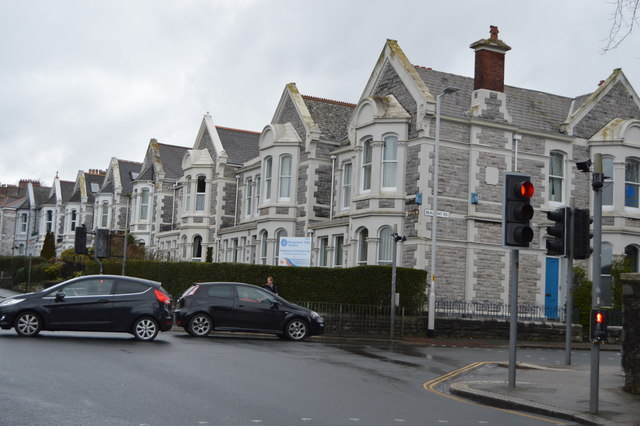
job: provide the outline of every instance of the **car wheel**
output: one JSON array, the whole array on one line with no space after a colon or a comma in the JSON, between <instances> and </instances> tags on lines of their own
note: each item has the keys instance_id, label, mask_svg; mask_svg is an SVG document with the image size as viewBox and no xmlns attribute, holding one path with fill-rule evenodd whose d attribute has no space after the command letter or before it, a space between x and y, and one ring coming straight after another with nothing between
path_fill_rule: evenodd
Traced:
<instances>
[{"instance_id":1,"label":"car wheel","mask_svg":"<svg viewBox=\"0 0 640 426\"><path fill-rule=\"evenodd\" d=\"M30 337L38 335L41 329L42 324L40 318L37 314L30 312L20 313L15 322L15 329L18 335L25 337Z\"/></svg>"},{"instance_id":2,"label":"car wheel","mask_svg":"<svg viewBox=\"0 0 640 426\"><path fill-rule=\"evenodd\" d=\"M148 317L144 317L136 320L133 325L132 332L135 338L140 341L150 341L154 340L158 333L159 329L157 322L152 318Z\"/></svg>"},{"instance_id":3,"label":"car wheel","mask_svg":"<svg viewBox=\"0 0 640 426\"><path fill-rule=\"evenodd\" d=\"M301 341L307 336L308 332L308 327L306 322L300 319L293 319L286 324L285 329L285 336L290 340L297 341Z\"/></svg>"},{"instance_id":4,"label":"car wheel","mask_svg":"<svg viewBox=\"0 0 640 426\"><path fill-rule=\"evenodd\" d=\"M187 332L191 335L195 337L205 337L209 335L212 330L213 326L211 318L205 314L195 314L190 320L187 328Z\"/></svg>"}]
</instances>

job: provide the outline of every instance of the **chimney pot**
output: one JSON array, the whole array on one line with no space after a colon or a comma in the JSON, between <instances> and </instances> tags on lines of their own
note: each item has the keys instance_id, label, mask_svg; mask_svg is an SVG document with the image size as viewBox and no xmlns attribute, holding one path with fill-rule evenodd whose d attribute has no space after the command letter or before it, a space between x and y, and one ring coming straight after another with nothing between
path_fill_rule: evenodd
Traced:
<instances>
[{"instance_id":1,"label":"chimney pot","mask_svg":"<svg viewBox=\"0 0 640 426\"><path fill-rule=\"evenodd\" d=\"M504 68L505 54L512 48L498 38L499 31L497 26L490 26L490 38L478 40L469 46L475 50L475 67L474 90L483 89L500 92L504 92Z\"/></svg>"}]
</instances>

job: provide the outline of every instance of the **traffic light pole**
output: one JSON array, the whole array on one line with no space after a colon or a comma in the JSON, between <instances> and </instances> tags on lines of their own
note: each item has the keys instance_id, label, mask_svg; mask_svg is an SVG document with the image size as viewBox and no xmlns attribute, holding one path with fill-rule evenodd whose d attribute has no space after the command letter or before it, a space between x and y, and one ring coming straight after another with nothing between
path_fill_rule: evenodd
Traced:
<instances>
[{"instance_id":1,"label":"traffic light pole","mask_svg":"<svg viewBox=\"0 0 640 426\"><path fill-rule=\"evenodd\" d=\"M602 222L602 188L604 179L601 154L595 154L594 160L594 171L592 179L592 186L594 193L594 215L593 223L594 227L593 238L592 284L592 309L599 309L600 305L601 271L601 244ZM591 352L591 369L590 392L590 413L594 414L598 414L599 369L599 360L600 344L599 339L592 339Z\"/></svg>"},{"instance_id":2,"label":"traffic light pole","mask_svg":"<svg viewBox=\"0 0 640 426\"><path fill-rule=\"evenodd\" d=\"M572 334L573 294L573 262L574 256L573 252L574 244L575 229L574 225L575 217L573 213L573 199L571 205L567 212L569 214L568 223L569 228L568 231L568 244L569 250L568 250L566 282L567 294L566 311L566 315L565 319L566 323L566 327L565 356L565 365L571 365L571 348L573 333Z\"/></svg>"},{"instance_id":3,"label":"traffic light pole","mask_svg":"<svg viewBox=\"0 0 640 426\"><path fill-rule=\"evenodd\" d=\"M516 355L517 345L517 320L518 314L517 310L518 294L518 279L519 257L519 250L515 249L510 251L510 328L509 339L509 361L508 384L509 388L515 388L516 382L516 365L517 359Z\"/></svg>"}]
</instances>

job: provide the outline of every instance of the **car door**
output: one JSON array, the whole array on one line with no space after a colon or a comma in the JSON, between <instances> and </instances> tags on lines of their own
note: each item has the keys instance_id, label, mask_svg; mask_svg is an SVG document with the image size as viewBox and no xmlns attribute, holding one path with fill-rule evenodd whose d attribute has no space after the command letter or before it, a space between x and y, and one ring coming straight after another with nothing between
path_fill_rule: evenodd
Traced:
<instances>
[{"instance_id":1,"label":"car door","mask_svg":"<svg viewBox=\"0 0 640 426\"><path fill-rule=\"evenodd\" d=\"M237 286L236 317L237 321L241 328L253 330L260 330L274 332L280 331L280 329L285 313L279 309L279 305L275 303L276 299L272 293L258 288L247 286Z\"/></svg>"},{"instance_id":2,"label":"car door","mask_svg":"<svg viewBox=\"0 0 640 426\"><path fill-rule=\"evenodd\" d=\"M215 328L231 328L238 327L235 312L234 305L236 293L234 284L216 284L212 285L201 286L199 292L204 292L201 302L207 305L209 314L213 320ZM198 298L202 297L198 294Z\"/></svg>"},{"instance_id":3,"label":"car door","mask_svg":"<svg viewBox=\"0 0 640 426\"><path fill-rule=\"evenodd\" d=\"M110 312L112 308L112 292L114 280L96 277L88 277L84 279L74 281L44 296L45 302L45 307L48 311L48 320L49 328L60 330L83 330L88 331L92 330L99 331L110 329L111 321Z\"/></svg>"}]
</instances>

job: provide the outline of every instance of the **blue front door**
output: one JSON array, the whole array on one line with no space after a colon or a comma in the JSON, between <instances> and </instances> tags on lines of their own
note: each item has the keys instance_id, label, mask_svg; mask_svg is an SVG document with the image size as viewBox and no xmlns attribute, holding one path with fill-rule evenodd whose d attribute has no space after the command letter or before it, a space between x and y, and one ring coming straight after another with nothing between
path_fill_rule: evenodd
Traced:
<instances>
[{"instance_id":1,"label":"blue front door","mask_svg":"<svg viewBox=\"0 0 640 426\"><path fill-rule=\"evenodd\" d=\"M545 309L546 317L550 319L558 319L558 295L559 273L559 258L546 257L546 262L545 296Z\"/></svg>"}]
</instances>

